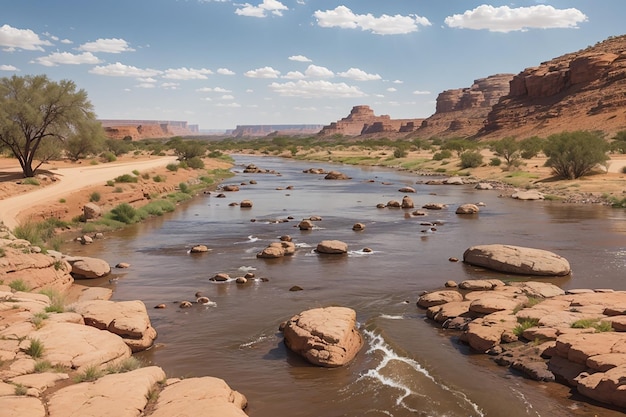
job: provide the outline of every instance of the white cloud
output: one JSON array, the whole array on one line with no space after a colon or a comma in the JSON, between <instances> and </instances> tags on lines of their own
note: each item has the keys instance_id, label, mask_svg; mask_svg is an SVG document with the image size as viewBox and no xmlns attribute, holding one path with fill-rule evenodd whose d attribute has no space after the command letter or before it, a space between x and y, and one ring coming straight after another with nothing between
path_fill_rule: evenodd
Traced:
<instances>
[{"instance_id":1,"label":"white cloud","mask_svg":"<svg viewBox=\"0 0 626 417\"><path fill-rule=\"evenodd\" d=\"M305 78L305 76L302 72L298 71L291 71L287 73L283 78L288 79L301 79Z\"/></svg>"},{"instance_id":2,"label":"white cloud","mask_svg":"<svg viewBox=\"0 0 626 417\"><path fill-rule=\"evenodd\" d=\"M362 70L355 68L350 68L348 71L342 72L338 74L340 77L352 79L358 81L365 81L380 80L381 76L377 74L369 74Z\"/></svg>"},{"instance_id":3,"label":"white cloud","mask_svg":"<svg viewBox=\"0 0 626 417\"><path fill-rule=\"evenodd\" d=\"M290 56L288 59L292 61L303 62L312 62L312 60L302 55L293 55L295 56Z\"/></svg>"},{"instance_id":4,"label":"white cloud","mask_svg":"<svg viewBox=\"0 0 626 417\"><path fill-rule=\"evenodd\" d=\"M67 52L56 52L46 56L35 59L35 62L41 65L49 67L61 65L69 65L92 64L97 64L103 62L90 52L85 52L81 54L74 54Z\"/></svg>"},{"instance_id":5,"label":"white cloud","mask_svg":"<svg viewBox=\"0 0 626 417\"><path fill-rule=\"evenodd\" d=\"M282 16L282 11L289 10L287 6L283 5L280 1L274 0L263 0L263 2L257 6L252 5L248 3L243 4L238 7L235 11L237 15L262 18L266 17L268 13L278 16Z\"/></svg>"},{"instance_id":6,"label":"white cloud","mask_svg":"<svg viewBox=\"0 0 626 417\"><path fill-rule=\"evenodd\" d=\"M578 23L587 21L587 16L575 8L563 9L557 9L548 5L538 5L527 7L511 8L507 6L495 7L488 5L482 5L472 10L446 17L445 24L452 28L472 29L477 30L485 29L494 32L524 31L533 28L547 29L552 28L576 28Z\"/></svg>"},{"instance_id":7,"label":"white cloud","mask_svg":"<svg viewBox=\"0 0 626 417\"><path fill-rule=\"evenodd\" d=\"M159 75L163 72L162 71L151 69L143 69L132 66L128 66L122 63L116 62L115 64L111 64L104 66L96 66L88 72L90 73L98 75L122 77L151 77Z\"/></svg>"},{"instance_id":8,"label":"white cloud","mask_svg":"<svg viewBox=\"0 0 626 417\"><path fill-rule=\"evenodd\" d=\"M221 75L235 75L235 72L231 71L230 69L224 68L218 68L216 72Z\"/></svg>"},{"instance_id":9,"label":"white cloud","mask_svg":"<svg viewBox=\"0 0 626 417\"><path fill-rule=\"evenodd\" d=\"M171 69L167 69L163 78L170 79L180 80L207 79L207 75L213 74L212 70L201 68L203 69L197 69L182 67L183 68Z\"/></svg>"},{"instance_id":10,"label":"white cloud","mask_svg":"<svg viewBox=\"0 0 626 417\"><path fill-rule=\"evenodd\" d=\"M236 98L232 95L226 94L219 97L223 100L233 100Z\"/></svg>"},{"instance_id":11,"label":"white cloud","mask_svg":"<svg viewBox=\"0 0 626 417\"><path fill-rule=\"evenodd\" d=\"M322 80L312 81L300 80L296 82L291 81L282 84L275 82L269 85L270 89L282 96L291 97L314 98L353 98L367 96L357 87L348 85L344 83L334 83Z\"/></svg>"},{"instance_id":12,"label":"white cloud","mask_svg":"<svg viewBox=\"0 0 626 417\"><path fill-rule=\"evenodd\" d=\"M309 65L305 72L305 76L311 78L331 78L335 75L332 71L325 67L313 65Z\"/></svg>"},{"instance_id":13,"label":"white cloud","mask_svg":"<svg viewBox=\"0 0 626 417\"><path fill-rule=\"evenodd\" d=\"M139 88L149 89L157 87L156 86L156 85L152 83L139 83L141 84L137 84L136 87Z\"/></svg>"},{"instance_id":14,"label":"white cloud","mask_svg":"<svg viewBox=\"0 0 626 417\"><path fill-rule=\"evenodd\" d=\"M161 86L161 88L169 90L176 90L181 85L178 83L174 83L168 82L170 83L163 83L159 86Z\"/></svg>"},{"instance_id":15,"label":"white cloud","mask_svg":"<svg viewBox=\"0 0 626 417\"><path fill-rule=\"evenodd\" d=\"M387 88L386 91L391 92L396 92L397 90L396 88L390 87L391 88Z\"/></svg>"},{"instance_id":16,"label":"white cloud","mask_svg":"<svg viewBox=\"0 0 626 417\"><path fill-rule=\"evenodd\" d=\"M393 81L392 82L392 83L397 84L401 84L405 83L401 80L395 80Z\"/></svg>"},{"instance_id":17,"label":"white cloud","mask_svg":"<svg viewBox=\"0 0 626 417\"><path fill-rule=\"evenodd\" d=\"M406 15L408 16L397 15L391 16L384 14L379 17L376 17L370 14L361 15L355 14L352 10L345 6L341 5L332 10L328 10L324 11L318 10L314 12L314 16L317 20L318 26L327 28L336 27L347 29L355 29L359 28L364 31L370 31L375 34L381 35L400 34L405 34L414 32L418 30L420 26L430 26L431 24L427 18L416 15Z\"/></svg>"},{"instance_id":18,"label":"white cloud","mask_svg":"<svg viewBox=\"0 0 626 417\"><path fill-rule=\"evenodd\" d=\"M240 104L236 103L220 103L216 104L217 107L234 108L240 108L241 106Z\"/></svg>"},{"instance_id":19,"label":"white cloud","mask_svg":"<svg viewBox=\"0 0 626 417\"><path fill-rule=\"evenodd\" d=\"M62 39L60 42L63 44L72 44L73 42L71 40L67 39Z\"/></svg>"},{"instance_id":20,"label":"white cloud","mask_svg":"<svg viewBox=\"0 0 626 417\"><path fill-rule=\"evenodd\" d=\"M252 70L248 71L244 73L244 76L251 78L276 78L280 75L280 71L276 70L271 67L265 67Z\"/></svg>"},{"instance_id":21,"label":"white cloud","mask_svg":"<svg viewBox=\"0 0 626 417\"><path fill-rule=\"evenodd\" d=\"M12 65L0 65L0 71L19 71L18 68Z\"/></svg>"},{"instance_id":22,"label":"white cloud","mask_svg":"<svg viewBox=\"0 0 626 417\"><path fill-rule=\"evenodd\" d=\"M414 90L412 94L417 95L429 95L432 93L429 91Z\"/></svg>"},{"instance_id":23,"label":"white cloud","mask_svg":"<svg viewBox=\"0 0 626 417\"><path fill-rule=\"evenodd\" d=\"M29 29L17 29L6 24L0 27L0 46L3 47L3 51L12 52L18 49L37 51L44 51L43 46L50 46L53 44L49 41L40 39L36 33Z\"/></svg>"},{"instance_id":24,"label":"white cloud","mask_svg":"<svg viewBox=\"0 0 626 417\"><path fill-rule=\"evenodd\" d=\"M111 53L115 53L130 52L135 51L125 40L121 39L114 38L104 39L100 38L93 42L88 42L79 46L77 49L82 51L98 53L98 52Z\"/></svg>"},{"instance_id":25,"label":"white cloud","mask_svg":"<svg viewBox=\"0 0 626 417\"><path fill-rule=\"evenodd\" d=\"M141 77L137 79L137 80L144 83L155 83L158 81L154 78L150 77Z\"/></svg>"},{"instance_id":26,"label":"white cloud","mask_svg":"<svg viewBox=\"0 0 626 417\"><path fill-rule=\"evenodd\" d=\"M223 93L229 93L232 91L227 89L219 87L215 87L213 90L214 92Z\"/></svg>"}]
</instances>

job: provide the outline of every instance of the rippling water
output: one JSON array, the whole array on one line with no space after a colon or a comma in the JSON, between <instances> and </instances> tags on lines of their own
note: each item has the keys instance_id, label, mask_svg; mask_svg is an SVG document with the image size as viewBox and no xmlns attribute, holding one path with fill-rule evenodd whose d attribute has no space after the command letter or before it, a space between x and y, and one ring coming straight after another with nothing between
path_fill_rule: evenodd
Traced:
<instances>
[{"instance_id":1,"label":"rippling water","mask_svg":"<svg viewBox=\"0 0 626 417\"><path fill-rule=\"evenodd\" d=\"M451 257L461 258L464 250L475 244L505 243L551 250L570 260L574 274L563 278L542 278L566 288L605 288L626 289L626 218L625 211L596 206L576 206L553 202L527 202L498 197L498 191L475 191L472 186L431 186L415 183L429 179L403 172L237 155L237 175L225 183L246 184L223 199L203 195L173 213L110 235L92 245L66 248L66 252L100 257L112 263L129 262L132 268L117 271L119 280L89 283L114 286L114 300L142 299L148 307L153 325L159 331L158 347L142 354L144 359L162 366L170 376L218 376L249 398L249 416L466 416L615 416L623 414L593 406L569 395L566 386L530 382L494 365L485 355L473 355L451 335L435 328L414 305L420 291L440 288L445 281L479 278L529 279L493 273L447 260ZM285 349L278 328L281 322L306 309L337 304L355 309L367 343L354 362L341 369L314 368ZM417 208L428 202L446 203L449 208L420 217L406 217L407 209L377 209L375 204L403 198L398 189L409 184L418 191L410 195ZM256 259L256 253L283 235L290 234L298 247L295 256L276 260ZM336 239L349 243L349 256L318 256L312 249L325 239ZM250 270L260 278L242 286L233 281L217 283L208 280L219 271L240 277ZM302 173L308 168L338 169L353 178L348 181L329 181L318 175ZM453 213L459 204L485 202L478 216L462 217ZM175 301L194 300L198 290L215 303L181 310ZM323 217L314 230L303 232L296 227L300 219L314 215ZM241 173L247 163L278 171L281 175ZM213 250L204 254L189 254L192 245L205 244ZM250 210L228 205L248 198L255 204ZM367 226L361 233L352 230L355 221ZM167 302L167 309L153 311L152 306ZM422 222L438 222L435 232ZM288 291L294 284L304 291Z\"/></svg>"}]
</instances>

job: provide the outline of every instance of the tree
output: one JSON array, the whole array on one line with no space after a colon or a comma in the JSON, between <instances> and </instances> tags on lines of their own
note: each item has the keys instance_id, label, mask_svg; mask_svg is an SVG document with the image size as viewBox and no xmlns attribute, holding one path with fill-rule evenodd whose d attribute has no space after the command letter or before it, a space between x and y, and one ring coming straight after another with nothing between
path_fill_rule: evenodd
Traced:
<instances>
[{"instance_id":1,"label":"tree","mask_svg":"<svg viewBox=\"0 0 626 417\"><path fill-rule=\"evenodd\" d=\"M99 122L92 121L88 121L79 125L78 124L76 131L67 138L65 144L65 151L68 158L73 161L77 161L88 156L97 154L104 149L105 137L104 132Z\"/></svg>"},{"instance_id":2,"label":"tree","mask_svg":"<svg viewBox=\"0 0 626 417\"><path fill-rule=\"evenodd\" d=\"M174 143L173 149L179 160L183 161L187 161L195 157L204 157L207 151L207 145L205 142L197 141L186 140L182 140Z\"/></svg>"},{"instance_id":3,"label":"tree","mask_svg":"<svg viewBox=\"0 0 626 417\"><path fill-rule=\"evenodd\" d=\"M496 155L504 158L509 166L513 165L515 161L519 159L519 143L512 137L506 137L502 139L493 143L492 148Z\"/></svg>"},{"instance_id":4,"label":"tree","mask_svg":"<svg viewBox=\"0 0 626 417\"><path fill-rule=\"evenodd\" d=\"M481 166L483 162L483 156L477 151L467 151L460 154L461 164L461 169L470 168L475 168Z\"/></svg>"},{"instance_id":5,"label":"tree","mask_svg":"<svg viewBox=\"0 0 626 417\"><path fill-rule=\"evenodd\" d=\"M445 141L441 146L441 150L446 150L455 151L459 157L467 150L476 148L476 143L464 138L453 138Z\"/></svg>"},{"instance_id":6,"label":"tree","mask_svg":"<svg viewBox=\"0 0 626 417\"><path fill-rule=\"evenodd\" d=\"M607 144L599 133L586 131L577 131L573 132L565 132L549 136L544 146L544 152L548 158L546 162L546 166L551 167L556 176L568 179L573 179L578 178L587 174L597 165L606 163L608 157L606 153L607 149Z\"/></svg>"},{"instance_id":7,"label":"tree","mask_svg":"<svg viewBox=\"0 0 626 417\"><path fill-rule=\"evenodd\" d=\"M0 79L0 144L8 148L18 160L25 177L32 177L37 169L47 160L49 152L41 152L52 142L59 141L63 142L70 136L78 132L79 126L90 121L95 121L95 114L84 90L76 90L76 86L72 81L64 80L57 83L49 80L45 75L19 77L15 76ZM40 162L33 167L35 160Z\"/></svg>"},{"instance_id":8,"label":"tree","mask_svg":"<svg viewBox=\"0 0 626 417\"><path fill-rule=\"evenodd\" d=\"M617 152L622 154L626 154L626 131L619 131L615 136L612 141L610 145L610 148L612 152Z\"/></svg>"},{"instance_id":9,"label":"tree","mask_svg":"<svg viewBox=\"0 0 626 417\"><path fill-rule=\"evenodd\" d=\"M521 157L525 159L531 159L537 156L542 149L545 141L541 138L537 136L533 136L524 139L520 141L519 146L520 144Z\"/></svg>"}]
</instances>

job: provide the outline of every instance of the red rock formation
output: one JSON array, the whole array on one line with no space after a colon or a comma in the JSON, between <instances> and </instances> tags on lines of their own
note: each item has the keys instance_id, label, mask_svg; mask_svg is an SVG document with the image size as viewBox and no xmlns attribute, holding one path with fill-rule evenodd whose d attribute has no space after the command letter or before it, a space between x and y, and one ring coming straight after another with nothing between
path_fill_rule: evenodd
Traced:
<instances>
[{"instance_id":1,"label":"red rock formation","mask_svg":"<svg viewBox=\"0 0 626 417\"><path fill-rule=\"evenodd\" d=\"M198 130L197 125L188 125L186 121L165 121L143 120L100 120L103 127L108 138L115 139L122 139L129 136L134 140L153 138L169 138L175 136L188 136L198 134Z\"/></svg>"},{"instance_id":2,"label":"red rock formation","mask_svg":"<svg viewBox=\"0 0 626 417\"><path fill-rule=\"evenodd\" d=\"M521 137L535 135L545 136L567 130L601 130L610 135L626 127L626 36L612 38L581 51L568 54L526 69L513 77L510 86L510 93L496 104L489 114L481 136L494 136L503 134Z\"/></svg>"},{"instance_id":3,"label":"red rock formation","mask_svg":"<svg viewBox=\"0 0 626 417\"><path fill-rule=\"evenodd\" d=\"M320 136L329 136L337 134L348 136L357 136L363 134L385 133L387 132L394 133L402 131L404 132L411 131L415 126L420 124L423 119L391 119L389 115L376 116L371 108L366 105L354 106L348 116L338 121L324 127L319 133Z\"/></svg>"}]
</instances>

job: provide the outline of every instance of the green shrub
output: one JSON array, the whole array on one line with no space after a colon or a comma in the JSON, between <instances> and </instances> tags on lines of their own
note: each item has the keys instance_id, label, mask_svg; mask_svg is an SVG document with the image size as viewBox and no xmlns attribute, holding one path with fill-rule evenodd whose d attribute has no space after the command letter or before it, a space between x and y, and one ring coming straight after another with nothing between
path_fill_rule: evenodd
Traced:
<instances>
[{"instance_id":1,"label":"green shrub","mask_svg":"<svg viewBox=\"0 0 626 417\"><path fill-rule=\"evenodd\" d=\"M211 151L208 155L209 158L219 158L223 156L223 154L222 152L218 150L213 150L215 151Z\"/></svg>"},{"instance_id":2,"label":"green shrub","mask_svg":"<svg viewBox=\"0 0 626 417\"><path fill-rule=\"evenodd\" d=\"M108 180L106 183L107 186L114 186L115 182L112 180Z\"/></svg>"},{"instance_id":3,"label":"green shrub","mask_svg":"<svg viewBox=\"0 0 626 417\"><path fill-rule=\"evenodd\" d=\"M22 180L22 184L33 185L37 186L41 184L39 182L36 178L30 177L29 177Z\"/></svg>"},{"instance_id":4,"label":"green shrub","mask_svg":"<svg viewBox=\"0 0 626 417\"><path fill-rule=\"evenodd\" d=\"M50 300L50 305L45 308L45 312L50 313L52 312L57 313L61 313L65 311L64 304L65 306L65 297L59 292L53 289L44 289L40 291L40 293L47 296Z\"/></svg>"},{"instance_id":5,"label":"green shrub","mask_svg":"<svg viewBox=\"0 0 626 417\"><path fill-rule=\"evenodd\" d=\"M187 160L187 164L190 168L195 169L203 169L205 166L204 162L199 156L195 156Z\"/></svg>"},{"instance_id":6,"label":"green shrub","mask_svg":"<svg viewBox=\"0 0 626 417\"><path fill-rule=\"evenodd\" d=\"M45 349L43 344L40 340L35 338L36 339L31 339L29 347L24 352L33 358L41 358Z\"/></svg>"},{"instance_id":7,"label":"green shrub","mask_svg":"<svg viewBox=\"0 0 626 417\"><path fill-rule=\"evenodd\" d=\"M48 319L49 317L48 313L42 312L37 312L39 313L35 313L31 319L31 321L36 328L39 329L43 324L44 320Z\"/></svg>"},{"instance_id":8,"label":"green shrub","mask_svg":"<svg viewBox=\"0 0 626 417\"><path fill-rule=\"evenodd\" d=\"M611 323L606 321L602 321L598 319L580 319L571 324L572 328L582 329L593 328L598 332L602 332L613 331Z\"/></svg>"},{"instance_id":9,"label":"green shrub","mask_svg":"<svg viewBox=\"0 0 626 417\"><path fill-rule=\"evenodd\" d=\"M144 173L140 176L144 179L148 179L150 178L150 174L146 172Z\"/></svg>"},{"instance_id":10,"label":"green shrub","mask_svg":"<svg viewBox=\"0 0 626 417\"><path fill-rule=\"evenodd\" d=\"M90 365L81 373L76 375L74 379L75 383L88 382L93 382L105 374L97 365Z\"/></svg>"},{"instance_id":11,"label":"green shrub","mask_svg":"<svg viewBox=\"0 0 626 417\"><path fill-rule=\"evenodd\" d=\"M120 222L126 224L131 224L137 221L137 213L136 209L127 203L122 203L111 210L110 214L112 219Z\"/></svg>"},{"instance_id":12,"label":"green shrub","mask_svg":"<svg viewBox=\"0 0 626 417\"><path fill-rule=\"evenodd\" d=\"M120 183L134 183L138 182L138 178L132 175L128 174L124 174L115 178L115 182Z\"/></svg>"},{"instance_id":13,"label":"green shrub","mask_svg":"<svg viewBox=\"0 0 626 417\"><path fill-rule=\"evenodd\" d=\"M179 169L179 165L175 163L169 163L168 165L167 163L166 169L170 171L175 172Z\"/></svg>"},{"instance_id":14,"label":"green shrub","mask_svg":"<svg viewBox=\"0 0 626 417\"><path fill-rule=\"evenodd\" d=\"M35 362L34 369L35 373L40 373L47 372L52 369L52 365L50 361L46 360L40 360Z\"/></svg>"},{"instance_id":15,"label":"green shrub","mask_svg":"<svg viewBox=\"0 0 626 417\"><path fill-rule=\"evenodd\" d=\"M179 185L179 188L181 192L185 193L189 193L191 191L188 184L183 182L182 181Z\"/></svg>"},{"instance_id":16,"label":"green shrub","mask_svg":"<svg viewBox=\"0 0 626 417\"><path fill-rule=\"evenodd\" d=\"M448 159L452 157L452 152L449 150L442 150L438 152L437 152L434 154L432 159L436 161L440 161L446 159Z\"/></svg>"},{"instance_id":17,"label":"green shrub","mask_svg":"<svg viewBox=\"0 0 626 417\"><path fill-rule=\"evenodd\" d=\"M132 173L137 176L141 175L139 174L141 173L137 170L133 170Z\"/></svg>"},{"instance_id":18,"label":"green shrub","mask_svg":"<svg viewBox=\"0 0 626 417\"><path fill-rule=\"evenodd\" d=\"M513 332L516 336L521 337L524 331L530 328L538 326L540 320L536 319L523 319L513 330Z\"/></svg>"},{"instance_id":19,"label":"green shrub","mask_svg":"<svg viewBox=\"0 0 626 417\"><path fill-rule=\"evenodd\" d=\"M168 212L173 212L175 209L175 204L168 200L155 200L140 208L138 211L140 213L140 217L145 218L150 215L155 216L160 216Z\"/></svg>"},{"instance_id":20,"label":"green shrub","mask_svg":"<svg viewBox=\"0 0 626 417\"><path fill-rule=\"evenodd\" d=\"M461 161L461 169L470 168L475 168L481 166L483 162L483 156L479 152L475 151L465 151L460 155Z\"/></svg>"},{"instance_id":21,"label":"green shrub","mask_svg":"<svg viewBox=\"0 0 626 417\"><path fill-rule=\"evenodd\" d=\"M544 152L548 158L545 165L552 168L553 173L558 177L569 179L575 179L590 173L598 164L605 164L608 159L607 152L607 144L599 133L584 131L576 131L574 132L565 132L549 136L544 146Z\"/></svg>"},{"instance_id":22,"label":"green shrub","mask_svg":"<svg viewBox=\"0 0 626 417\"><path fill-rule=\"evenodd\" d=\"M114 364L109 364L106 369L106 373L110 374L119 373L123 373L138 369L142 367L141 361L134 357L130 357Z\"/></svg>"},{"instance_id":23,"label":"green shrub","mask_svg":"<svg viewBox=\"0 0 626 417\"><path fill-rule=\"evenodd\" d=\"M101 196L99 192L95 192L91 193L89 200L91 202L99 202L101 198Z\"/></svg>"},{"instance_id":24,"label":"green shrub","mask_svg":"<svg viewBox=\"0 0 626 417\"><path fill-rule=\"evenodd\" d=\"M23 396L27 395L28 389L27 387L21 384L16 384L15 387L14 394L17 396Z\"/></svg>"},{"instance_id":25,"label":"green shrub","mask_svg":"<svg viewBox=\"0 0 626 417\"><path fill-rule=\"evenodd\" d=\"M158 183L163 182L165 181L165 177L160 175L157 175L153 177L153 181Z\"/></svg>"},{"instance_id":26,"label":"green shrub","mask_svg":"<svg viewBox=\"0 0 626 417\"><path fill-rule=\"evenodd\" d=\"M90 165L97 165L100 163L97 160L93 159L90 161Z\"/></svg>"},{"instance_id":27,"label":"green shrub","mask_svg":"<svg viewBox=\"0 0 626 417\"><path fill-rule=\"evenodd\" d=\"M30 289L28 285L21 279L18 279L11 281L8 285L12 290L16 292L20 291L22 292L26 292L30 291Z\"/></svg>"},{"instance_id":28,"label":"green shrub","mask_svg":"<svg viewBox=\"0 0 626 417\"><path fill-rule=\"evenodd\" d=\"M0 258L3 257L7 256L6 255L6 253L4 249L5 248L0 248Z\"/></svg>"},{"instance_id":29,"label":"green shrub","mask_svg":"<svg viewBox=\"0 0 626 417\"><path fill-rule=\"evenodd\" d=\"M406 149L402 147L396 147L393 154L394 158L402 158L406 157L408 153Z\"/></svg>"},{"instance_id":30,"label":"green shrub","mask_svg":"<svg viewBox=\"0 0 626 417\"><path fill-rule=\"evenodd\" d=\"M117 160L117 158L115 154L111 152L108 151L101 154L101 159L105 162L113 162Z\"/></svg>"},{"instance_id":31,"label":"green shrub","mask_svg":"<svg viewBox=\"0 0 626 417\"><path fill-rule=\"evenodd\" d=\"M495 157L490 160L490 166L500 166L502 162L500 158L496 157Z\"/></svg>"}]
</instances>

